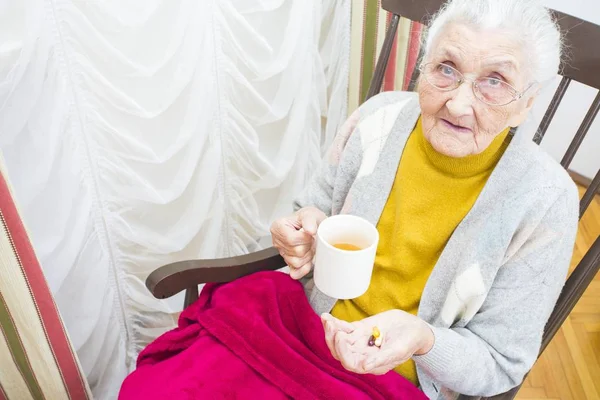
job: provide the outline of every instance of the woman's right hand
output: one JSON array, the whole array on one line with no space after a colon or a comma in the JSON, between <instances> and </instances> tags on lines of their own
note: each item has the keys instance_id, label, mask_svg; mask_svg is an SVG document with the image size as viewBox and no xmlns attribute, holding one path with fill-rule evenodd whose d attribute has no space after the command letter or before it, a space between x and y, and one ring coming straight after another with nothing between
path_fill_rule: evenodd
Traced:
<instances>
[{"instance_id":1,"label":"woman's right hand","mask_svg":"<svg viewBox=\"0 0 600 400\"><path fill-rule=\"evenodd\" d=\"M278 219L271 225L271 231L273 246L279 250L279 252L290 268L290 276L294 279L300 279L311 271L314 252L315 236L319 225L326 217L325 213L314 207L304 207L290 216Z\"/></svg>"}]
</instances>

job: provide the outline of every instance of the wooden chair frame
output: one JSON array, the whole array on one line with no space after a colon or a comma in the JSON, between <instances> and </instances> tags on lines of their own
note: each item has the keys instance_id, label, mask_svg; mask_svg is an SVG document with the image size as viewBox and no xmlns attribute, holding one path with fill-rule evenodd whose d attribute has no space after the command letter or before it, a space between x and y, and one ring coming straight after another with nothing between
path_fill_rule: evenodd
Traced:
<instances>
[{"instance_id":1,"label":"wooden chair frame","mask_svg":"<svg viewBox=\"0 0 600 400\"><path fill-rule=\"evenodd\" d=\"M190 260L177 262L160 267L149 275L146 281L146 286L155 297L161 299L169 297L186 290L184 308L198 299L198 285L209 282L228 282L255 272L282 268L286 265L277 250L272 247L260 251L235 257L207 260ZM600 90L600 26L560 12L552 10L565 36L571 52L569 62L562 65L562 79L546 112L534 138L535 143L540 143L571 81L575 80ZM600 268L600 234L568 279L545 328L540 355L547 346L583 294ZM369 98L380 92L384 76L399 22L400 16L416 21L422 22L439 9L444 0L382 0L382 7L393 15L392 16L367 96ZM600 108L600 91L593 102L560 163L564 168L568 168ZM599 169L580 202L580 219L600 187L600 171ZM512 400L520 389L520 385L505 393L490 398L496 400ZM409 90L413 90L418 77L418 69L415 68ZM469 399L474 397L460 396L461 399Z\"/></svg>"}]
</instances>

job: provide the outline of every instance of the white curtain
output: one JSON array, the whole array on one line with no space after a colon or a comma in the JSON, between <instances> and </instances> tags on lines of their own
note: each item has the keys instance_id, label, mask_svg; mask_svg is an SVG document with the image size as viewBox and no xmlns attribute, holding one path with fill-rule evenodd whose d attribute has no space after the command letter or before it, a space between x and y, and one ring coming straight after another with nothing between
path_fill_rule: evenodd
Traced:
<instances>
[{"instance_id":1,"label":"white curtain","mask_svg":"<svg viewBox=\"0 0 600 400\"><path fill-rule=\"evenodd\" d=\"M144 286L145 277L158 266L181 259L212 258L245 253L263 245L256 239L267 235L271 220L290 211L292 198L305 184L346 113L346 92L348 75L350 0L0 0L0 145L27 227L96 399L115 399L122 380L135 365L135 356L150 341L175 324L180 303L155 300Z\"/></svg>"}]
</instances>

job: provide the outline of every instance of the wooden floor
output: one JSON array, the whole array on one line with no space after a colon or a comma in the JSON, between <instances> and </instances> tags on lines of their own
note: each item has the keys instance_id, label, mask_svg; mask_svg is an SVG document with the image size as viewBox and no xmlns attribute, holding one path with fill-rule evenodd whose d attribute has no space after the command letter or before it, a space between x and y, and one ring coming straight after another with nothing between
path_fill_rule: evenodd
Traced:
<instances>
[{"instance_id":1,"label":"wooden floor","mask_svg":"<svg viewBox=\"0 0 600 400\"><path fill-rule=\"evenodd\" d=\"M600 399L600 275L597 275L592 283L569 317L536 364L518 394L517 399L527 400L538 399L571 399L575 400ZM584 216L580 223L571 268L574 268L600 233L600 196L597 195ZM581 195L584 189L580 189Z\"/></svg>"}]
</instances>

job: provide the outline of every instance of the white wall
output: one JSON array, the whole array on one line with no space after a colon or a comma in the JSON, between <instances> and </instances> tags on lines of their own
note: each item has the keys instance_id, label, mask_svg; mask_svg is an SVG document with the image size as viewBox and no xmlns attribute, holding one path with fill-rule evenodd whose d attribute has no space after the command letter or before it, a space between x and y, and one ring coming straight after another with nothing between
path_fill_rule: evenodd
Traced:
<instances>
[{"instance_id":1,"label":"white wall","mask_svg":"<svg viewBox=\"0 0 600 400\"><path fill-rule=\"evenodd\" d=\"M559 107L542 143L542 147L559 161L562 157L598 91L577 82L572 82ZM570 167L570 169L592 179L600 167L600 116L595 120ZM600 0L544 0L546 6L574 16L600 25ZM532 136L542 118L560 81L559 76L549 85L544 89L532 111L532 120L523 128Z\"/></svg>"},{"instance_id":2,"label":"white wall","mask_svg":"<svg viewBox=\"0 0 600 400\"><path fill-rule=\"evenodd\" d=\"M548 7L568 14L600 25L600 3L596 0L543 0L543 3Z\"/></svg>"}]
</instances>

